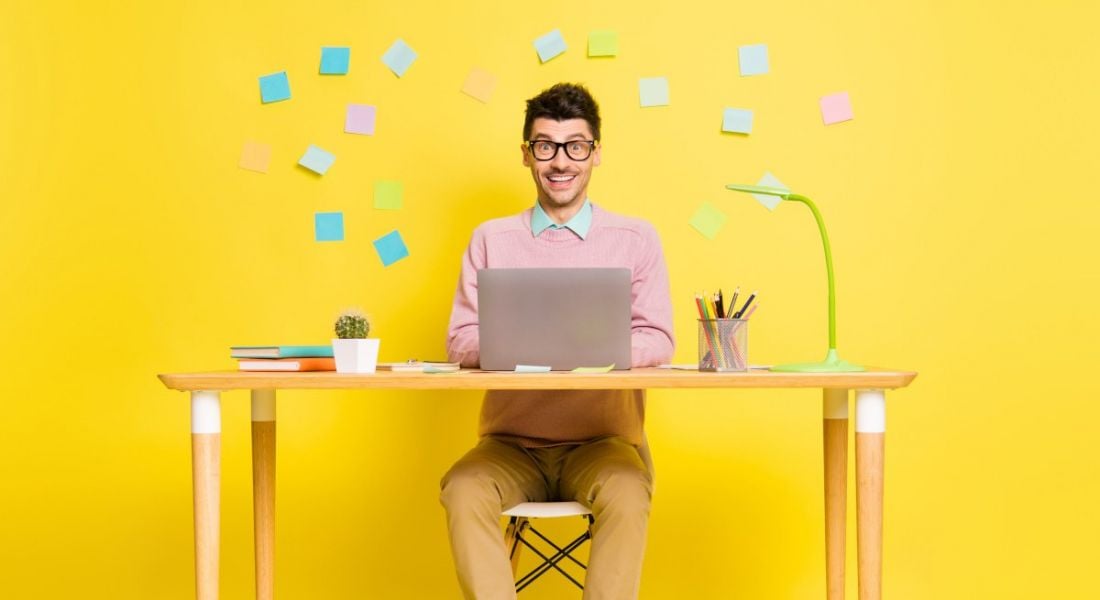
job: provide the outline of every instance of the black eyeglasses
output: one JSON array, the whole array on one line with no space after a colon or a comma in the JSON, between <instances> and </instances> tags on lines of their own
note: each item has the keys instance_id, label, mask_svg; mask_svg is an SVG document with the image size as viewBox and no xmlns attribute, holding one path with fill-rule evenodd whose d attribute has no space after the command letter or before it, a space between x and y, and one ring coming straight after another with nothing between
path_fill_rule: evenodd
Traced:
<instances>
[{"instance_id":1,"label":"black eyeglasses","mask_svg":"<svg viewBox=\"0 0 1100 600\"><path fill-rule=\"evenodd\" d=\"M555 158L559 150L564 148L566 156L575 161L583 161L589 158L596 144L596 140L572 140L561 143L545 140L528 140L527 145L534 158L539 161L549 161Z\"/></svg>"}]
</instances>

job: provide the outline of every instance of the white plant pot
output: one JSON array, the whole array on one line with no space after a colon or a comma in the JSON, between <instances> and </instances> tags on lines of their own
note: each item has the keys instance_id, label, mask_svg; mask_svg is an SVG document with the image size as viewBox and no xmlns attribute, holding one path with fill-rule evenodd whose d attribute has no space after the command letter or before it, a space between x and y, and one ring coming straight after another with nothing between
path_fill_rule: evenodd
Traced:
<instances>
[{"instance_id":1,"label":"white plant pot","mask_svg":"<svg viewBox=\"0 0 1100 600\"><path fill-rule=\"evenodd\" d=\"M374 373L376 370L380 338L367 338L365 339L333 339L332 342L337 373Z\"/></svg>"}]
</instances>

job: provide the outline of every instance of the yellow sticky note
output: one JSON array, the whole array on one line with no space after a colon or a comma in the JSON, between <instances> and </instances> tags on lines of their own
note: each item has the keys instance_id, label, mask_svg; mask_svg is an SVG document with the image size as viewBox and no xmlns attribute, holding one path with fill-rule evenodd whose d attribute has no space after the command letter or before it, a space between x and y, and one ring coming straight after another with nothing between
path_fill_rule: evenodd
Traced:
<instances>
[{"instance_id":1,"label":"yellow sticky note","mask_svg":"<svg viewBox=\"0 0 1100 600\"><path fill-rule=\"evenodd\" d=\"M473 68L468 76L462 88L462 92L484 103L488 103L491 95L496 84L496 77L488 72L478 68Z\"/></svg>"},{"instance_id":2,"label":"yellow sticky note","mask_svg":"<svg viewBox=\"0 0 1100 600\"><path fill-rule=\"evenodd\" d=\"M272 148L269 145L251 141L247 141L244 145L240 158L239 163L240 168L261 173L267 173L271 157Z\"/></svg>"},{"instance_id":3,"label":"yellow sticky note","mask_svg":"<svg viewBox=\"0 0 1100 600\"><path fill-rule=\"evenodd\" d=\"M618 33L608 30L594 30L589 33L588 42L588 57L604 57L617 56L618 52Z\"/></svg>"},{"instance_id":4,"label":"yellow sticky note","mask_svg":"<svg viewBox=\"0 0 1100 600\"><path fill-rule=\"evenodd\" d=\"M615 365L613 362L612 364L604 367L578 367L572 370L572 372L577 373L605 373L609 372L614 369Z\"/></svg>"}]
</instances>

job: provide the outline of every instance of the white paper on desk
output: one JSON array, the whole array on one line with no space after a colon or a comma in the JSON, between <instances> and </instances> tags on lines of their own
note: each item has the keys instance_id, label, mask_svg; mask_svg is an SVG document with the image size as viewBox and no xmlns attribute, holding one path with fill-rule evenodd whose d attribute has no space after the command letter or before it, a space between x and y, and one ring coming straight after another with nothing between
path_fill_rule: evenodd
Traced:
<instances>
[{"instance_id":1,"label":"white paper on desk","mask_svg":"<svg viewBox=\"0 0 1100 600\"><path fill-rule=\"evenodd\" d=\"M462 374L470 372L468 371L463 371L456 368L442 368L430 365L426 365L423 369L423 373L430 374Z\"/></svg>"},{"instance_id":2,"label":"white paper on desk","mask_svg":"<svg viewBox=\"0 0 1100 600\"><path fill-rule=\"evenodd\" d=\"M550 372L552 367L548 366L524 365L517 364L515 368L515 373L537 373Z\"/></svg>"}]
</instances>

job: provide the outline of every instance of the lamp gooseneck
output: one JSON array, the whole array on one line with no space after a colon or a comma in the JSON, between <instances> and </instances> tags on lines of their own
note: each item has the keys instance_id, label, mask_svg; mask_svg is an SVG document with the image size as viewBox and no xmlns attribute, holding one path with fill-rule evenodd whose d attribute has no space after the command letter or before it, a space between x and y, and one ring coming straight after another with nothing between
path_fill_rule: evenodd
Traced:
<instances>
[{"instance_id":1,"label":"lamp gooseneck","mask_svg":"<svg viewBox=\"0 0 1100 600\"><path fill-rule=\"evenodd\" d=\"M831 353L835 353L837 347L836 332L835 297L835 281L830 242L823 219L816 205L807 197L793 193L787 195L786 199L803 203L809 207L814 217L820 232L824 249L828 280L828 331L829 349Z\"/></svg>"}]
</instances>

